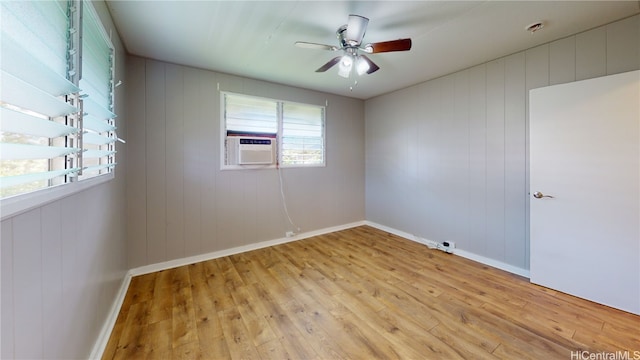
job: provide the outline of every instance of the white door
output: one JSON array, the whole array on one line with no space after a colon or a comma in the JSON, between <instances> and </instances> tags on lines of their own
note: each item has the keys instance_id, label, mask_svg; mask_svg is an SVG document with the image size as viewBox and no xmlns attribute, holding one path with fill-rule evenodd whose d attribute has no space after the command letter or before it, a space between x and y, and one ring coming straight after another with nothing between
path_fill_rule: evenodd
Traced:
<instances>
[{"instance_id":1,"label":"white door","mask_svg":"<svg viewBox=\"0 0 640 360\"><path fill-rule=\"evenodd\" d=\"M632 72L530 90L530 275L531 282L640 315L640 71Z\"/></svg>"}]
</instances>

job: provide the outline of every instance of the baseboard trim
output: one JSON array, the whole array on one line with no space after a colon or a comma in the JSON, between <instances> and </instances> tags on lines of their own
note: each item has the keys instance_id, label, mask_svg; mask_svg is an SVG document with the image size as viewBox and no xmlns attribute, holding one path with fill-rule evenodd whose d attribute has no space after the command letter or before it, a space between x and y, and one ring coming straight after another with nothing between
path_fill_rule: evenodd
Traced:
<instances>
[{"instance_id":1,"label":"baseboard trim","mask_svg":"<svg viewBox=\"0 0 640 360\"><path fill-rule=\"evenodd\" d=\"M523 277L530 278L530 271L525 269L489 258L469 252L460 249L456 249L454 253L455 254L460 256L483 264L489 266L515 274Z\"/></svg>"},{"instance_id":2,"label":"baseboard trim","mask_svg":"<svg viewBox=\"0 0 640 360\"><path fill-rule=\"evenodd\" d=\"M116 321L123 303L132 277L130 271L128 271L123 278L119 289L98 337L90 354L89 359L94 359L98 360L101 359L105 350L111 334L115 325Z\"/></svg>"},{"instance_id":3,"label":"baseboard trim","mask_svg":"<svg viewBox=\"0 0 640 360\"><path fill-rule=\"evenodd\" d=\"M529 278L530 274L529 270L486 257L457 248L452 253L476 262L502 270L524 277ZM426 242L432 242L412 234L370 221L365 221L365 224L383 231L399 236L408 240L420 243L426 245Z\"/></svg>"},{"instance_id":4,"label":"baseboard trim","mask_svg":"<svg viewBox=\"0 0 640 360\"><path fill-rule=\"evenodd\" d=\"M208 253L168 261L139 267L130 270L132 276L136 276L164 270L209 260L246 252L263 248L300 240L316 236L364 225L365 221L360 221L351 223L302 233L291 237L287 237L260 242Z\"/></svg>"},{"instance_id":5,"label":"baseboard trim","mask_svg":"<svg viewBox=\"0 0 640 360\"><path fill-rule=\"evenodd\" d=\"M295 236L276 239L261 242L208 253L139 267L131 269L126 273L122 281L120 288L94 346L90 354L89 359L101 359L104 353L126 295L132 277L182 266L227 256L273 246L290 242L297 241L312 237L365 225L366 221L359 221L342 225L320 229L299 234Z\"/></svg>"}]
</instances>

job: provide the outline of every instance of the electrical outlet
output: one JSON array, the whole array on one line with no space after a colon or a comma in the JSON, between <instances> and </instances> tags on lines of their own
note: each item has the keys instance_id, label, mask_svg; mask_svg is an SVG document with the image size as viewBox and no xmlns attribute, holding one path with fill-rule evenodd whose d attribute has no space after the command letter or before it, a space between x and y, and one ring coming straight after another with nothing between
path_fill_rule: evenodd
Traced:
<instances>
[{"instance_id":1,"label":"electrical outlet","mask_svg":"<svg viewBox=\"0 0 640 360\"><path fill-rule=\"evenodd\" d=\"M446 241L442 243L442 250L448 253L453 253L453 249L455 249L455 242Z\"/></svg>"},{"instance_id":2,"label":"electrical outlet","mask_svg":"<svg viewBox=\"0 0 640 360\"><path fill-rule=\"evenodd\" d=\"M286 237L292 237L296 234L292 231L287 231L285 234Z\"/></svg>"}]
</instances>

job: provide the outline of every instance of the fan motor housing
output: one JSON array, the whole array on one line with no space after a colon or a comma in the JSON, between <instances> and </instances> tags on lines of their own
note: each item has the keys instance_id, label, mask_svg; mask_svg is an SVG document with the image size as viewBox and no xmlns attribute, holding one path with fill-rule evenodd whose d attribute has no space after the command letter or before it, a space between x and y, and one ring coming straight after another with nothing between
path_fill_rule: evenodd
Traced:
<instances>
[{"instance_id":1,"label":"fan motor housing","mask_svg":"<svg viewBox=\"0 0 640 360\"><path fill-rule=\"evenodd\" d=\"M338 39L341 46L341 47L345 47L349 45L348 44L345 38L346 30L347 30L347 26L346 24L342 26L336 31L336 35Z\"/></svg>"}]
</instances>

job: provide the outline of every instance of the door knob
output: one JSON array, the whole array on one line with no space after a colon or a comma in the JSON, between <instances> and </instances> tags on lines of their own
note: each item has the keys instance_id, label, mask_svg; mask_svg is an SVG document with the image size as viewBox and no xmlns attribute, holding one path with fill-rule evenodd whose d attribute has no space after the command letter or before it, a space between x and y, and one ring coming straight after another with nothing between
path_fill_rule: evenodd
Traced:
<instances>
[{"instance_id":1,"label":"door knob","mask_svg":"<svg viewBox=\"0 0 640 360\"><path fill-rule=\"evenodd\" d=\"M550 198L554 198L554 196L549 195L545 195L542 193L538 191L537 191L533 193L533 196L538 199L544 198L545 197Z\"/></svg>"}]
</instances>

